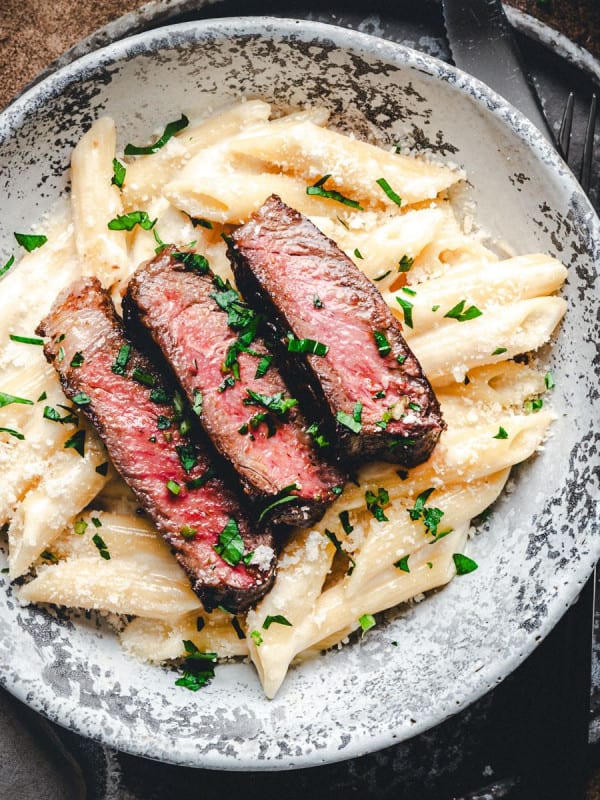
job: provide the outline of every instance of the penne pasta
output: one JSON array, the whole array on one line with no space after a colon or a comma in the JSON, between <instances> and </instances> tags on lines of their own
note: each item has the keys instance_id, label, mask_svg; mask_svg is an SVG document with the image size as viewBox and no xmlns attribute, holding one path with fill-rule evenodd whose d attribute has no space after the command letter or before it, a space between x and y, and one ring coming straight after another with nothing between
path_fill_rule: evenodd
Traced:
<instances>
[{"instance_id":1,"label":"penne pasta","mask_svg":"<svg viewBox=\"0 0 600 800\"><path fill-rule=\"evenodd\" d=\"M114 121L100 118L83 137L72 154L72 202L49 228L47 244L29 254L3 279L0 300L0 428L0 523L8 527L10 577L19 579L21 601L97 610L114 616L123 650L153 664L188 657L191 646L223 658L251 657L267 697L275 696L290 666L344 640L377 614L449 582L456 572L454 556L463 550L471 522L498 498L513 465L531 457L541 448L554 417L542 398L548 383L541 371L510 360L549 341L567 306L555 295L567 273L556 259L537 253L509 257L474 228L468 211L456 212L461 170L394 153L327 128L328 111L319 107L281 113L262 100L247 100L185 125L152 154L119 157L125 172L120 188L112 179L117 137ZM105 450L94 430L80 424L39 344L10 340L10 336L30 338L58 292L82 273L97 276L119 302L132 271L168 243L204 255L216 275L234 283L224 241L234 225L244 222L273 192L309 218L340 247L378 288L403 326L406 338L436 391L447 427L429 460L409 470L382 461L362 465L316 526L291 532L282 544L276 581L267 595L245 615L234 617L223 608L207 613L151 521L137 513L136 498L108 463ZM110 231L109 221L133 212L133 224ZM74 433L85 434L85 447L75 447Z\"/></svg>"}]
</instances>

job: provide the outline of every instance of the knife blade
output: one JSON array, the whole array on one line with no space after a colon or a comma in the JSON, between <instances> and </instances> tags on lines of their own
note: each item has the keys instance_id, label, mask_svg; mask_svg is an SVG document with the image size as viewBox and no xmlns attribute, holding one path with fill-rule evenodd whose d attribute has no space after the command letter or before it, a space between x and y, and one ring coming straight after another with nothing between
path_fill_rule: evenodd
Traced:
<instances>
[{"instance_id":1,"label":"knife blade","mask_svg":"<svg viewBox=\"0 0 600 800\"><path fill-rule=\"evenodd\" d=\"M555 138L542 111L538 96L526 70L511 27L503 10L501 0L442 0L443 13L451 51L455 65L484 82L524 114L551 143L555 145Z\"/></svg>"}]
</instances>

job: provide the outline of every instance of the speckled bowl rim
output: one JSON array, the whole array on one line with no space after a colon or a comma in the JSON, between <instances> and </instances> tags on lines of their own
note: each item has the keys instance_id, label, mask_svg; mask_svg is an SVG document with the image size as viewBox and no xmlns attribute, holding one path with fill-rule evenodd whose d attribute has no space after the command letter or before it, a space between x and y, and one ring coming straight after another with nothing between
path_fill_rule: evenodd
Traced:
<instances>
[{"instance_id":1,"label":"speckled bowl rim","mask_svg":"<svg viewBox=\"0 0 600 800\"><path fill-rule=\"evenodd\" d=\"M553 148L529 121L503 99L473 77L428 55L370 35L322 23L266 17L248 17L203 20L177 24L144 32L129 38L120 40L67 65L27 91L0 115L0 140L46 99L58 95L66 85L125 56L151 52L163 43L167 44L173 32L195 41L207 34L225 38L239 34L258 34L269 37L299 38L306 41L322 39L358 53L424 72L452 84L453 88L473 98L483 110L494 115L530 148L531 152L550 169L556 171L583 208L590 213L590 230L593 242L600 242L600 221L571 173ZM421 718L407 733L389 729L381 730L367 738L350 741L343 751L325 748L300 757L269 758L265 761L232 761L219 753L198 759L168 751L168 741L161 745L159 734L152 748L138 746L136 740L125 742L102 731L81 730L66 718L65 700L57 697L55 703L41 707L36 697L30 694L26 680L3 681L6 688L19 699L59 724L111 746L135 754L182 765L216 769L247 770L272 770L305 767L352 758L387 747L431 728L479 698L497 682L512 672L535 648L576 600L600 555L600 538L590 535L589 560L582 559L569 571L569 583L548 598L548 613L518 653L499 659L466 677L459 707L450 702L437 707L430 716Z\"/></svg>"}]
</instances>

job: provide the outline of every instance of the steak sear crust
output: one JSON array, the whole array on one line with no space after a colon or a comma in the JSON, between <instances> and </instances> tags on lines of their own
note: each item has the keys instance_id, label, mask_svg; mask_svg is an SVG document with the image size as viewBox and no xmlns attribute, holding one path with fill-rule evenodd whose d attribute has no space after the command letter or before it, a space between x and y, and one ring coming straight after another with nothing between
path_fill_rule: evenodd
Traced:
<instances>
[{"instance_id":1,"label":"steak sear crust","mask_svg":"<svg viewBox=\"0 0 600 800\"><path fill-rule=\"evenodd\" d=\"M400 325L378 291L345 254L304 216L272 195L246 224L233 232L228 251L238 286L249 304L268 318L279 343L289 384L307 392L310 402L319 409L326 429L337 443L339 458L357 462L381 459L411 467L425 461L431 453L444 427L438 402L417 360L404 341ZM298 340L314 340L328 347L325 355L288 351L290 334Z\"/></svg>"},{"instance_id":2,"label":"steak sear crust","mask_svg":"<svg viewBox=\"0 0 600 800\"><path fill-rule=\"evenodd\" d=\"M123 304L126 324L145 327L168 361L199 417L200 422L217 450L235 471L255 513L273 522L308 527L320 518L346 480L339 469L323 460L318 453L296 400L292 398L264 342L256 333L260 318L246 306L231 286L212 274L204 258L169 248L138 269L129 284Z\"/></svg>"},{"instance_id":3,"label":"steak sear crust","mask_svg":"<svg viewBox=\"0 0 600 800\"><path fill-rule=\"evenodd\" d=\"M96 279L83 278L60 295L47 317L40 323L37 333L50 338L43 348L46 358L56 368L66 395L76 401L103 439L112 462L172 549L178 561L190 578L193 588L209 612L219 604L236 613L251 606L269 590L275 576L275 555L270 531L258 532L247 519L236 497L215 473L209 448L195 437L181 432L182 422L189 411L154 365L134 347L126 336L109 296ZM235 554L226 561L215 549L226 526L228 532L238 530L246 555L260 547L258 564L245 565L243 558L235 565Z\"/></svg>"}]
</instances>

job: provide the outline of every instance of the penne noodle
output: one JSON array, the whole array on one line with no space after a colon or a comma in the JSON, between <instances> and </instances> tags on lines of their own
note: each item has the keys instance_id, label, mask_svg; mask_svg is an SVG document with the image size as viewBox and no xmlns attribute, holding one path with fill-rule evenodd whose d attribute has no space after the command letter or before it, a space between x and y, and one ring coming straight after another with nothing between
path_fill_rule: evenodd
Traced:
<instances>
[{"instance_id":1,"label":"penne noodle","mask_svg":"<svg viewBox=\"0 0 600 800\"><path fill-rule=\"evenodd\" d=\"M76 246L84 274L97 276L104 286L108 288L130 272L125 230L109 230L108 223L124 213L119 189L111 184L115 154L116 132L113 120L105 117L98 120L82 138L74 149L71 162L72 204Z\"/></svg>"},{"instance_id":2,"label":"penne noodle","mask_svg":"<svg viewBox=\"0 0 600 800\"><path fill-rule=\"evenodd\" d=\"M501 310L492 311L462 323L451 319L427 332L413 336L405 329L406 338L431 383L436 387L463 380L466 373L475 367L514 357L519 354L537 349L547 342L566 311L566 302L560 297L538 297L519 301L509 306L503 306ZM500 356L494 353L499 347L505 348Z\"/></svg>"}]
</instances>

